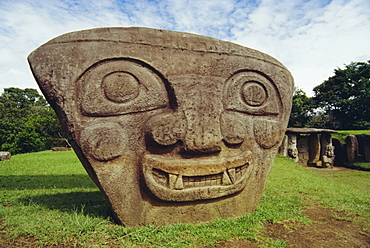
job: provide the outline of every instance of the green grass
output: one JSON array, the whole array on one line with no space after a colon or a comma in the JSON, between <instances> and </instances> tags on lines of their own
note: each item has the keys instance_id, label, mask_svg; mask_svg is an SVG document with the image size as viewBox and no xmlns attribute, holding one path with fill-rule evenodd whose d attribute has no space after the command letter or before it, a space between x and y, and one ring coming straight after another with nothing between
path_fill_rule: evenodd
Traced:
<instances>
[{"instance_id":1,"label":"green grass","mask_svg":"<svg viewBox=\"0 0 370 248\"><path fill-rule=\"evenodd\" d=\"M351 135L370 135L370 130L339 130L338 132L342 134Z\"/></svg>"},{"instance_id":2,"label":"green grass","mask_svg":"<svg viewBox=\"0 0 370 248\"><path fill-rule=\"evenodd\" d=\"M348 135L357 135L361 136L366 135L370 135L370 130L338 130L338 133L332 135L333 138L337 138L341 140L342 143L345 143L345 140Z\"/></svg>"},{"instance_id":3,"label":"green grass","mask_svg":"<svg viewBox=\"0 0 370 248\"><path fill-rule=\"evenodd\" d=\"M0 161L0 240L12 240L31 236L40 244L56 244L72 246L97 247L108 247L115 244L125 247L141 246L150 247L197 247L212 246L224 241L235 239L249 240L262 247L286 247L284 240L274 240L265 236L263 232L265 223L298 223L309 225L311 221L303 215L304 206L313 202L322 206L339 210L348 215L351 220L369 227L370 219L370 172L346 172L324 175L299 166L287 158L278 156L267 183L265 192L258 208L254 213L235 219L219 219L206 224L178 224L161 227L149 226L129 228L117 225L111 220L109 209L98 189L88 176L73 152L61 152L43 151L45 152L16 155L9 161Z\"/></svg>"}]
</instances>

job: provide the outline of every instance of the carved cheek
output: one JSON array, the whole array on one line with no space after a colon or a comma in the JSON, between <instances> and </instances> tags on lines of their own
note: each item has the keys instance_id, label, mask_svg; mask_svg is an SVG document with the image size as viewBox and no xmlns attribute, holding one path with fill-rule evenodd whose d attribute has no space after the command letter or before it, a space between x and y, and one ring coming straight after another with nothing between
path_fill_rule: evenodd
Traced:
<instances>
[{"instance_id":1,"label":"carved cheek","mask_svg":"<svg viewBox=\"0 0 370 248\"><path fill-rule=\"evenodd\" d=\"M263 148L267 149L271 148L275 146L282 140L285 130L282 126L282 123L278 121L269 120L263 119L259 119L261 120L254 120L253 131L254 129L254 135L257 143Z\"/></svg>"},{"instance_id":2,"label":"carved cheek","mask_svg":"<svg viewBox=\"0 0 370 248\"><path fill-rule=\"evenodd\" d=\"M268 76L258 72L245 70L236 73L227 80L225 94L226 109L229 110L239 112L244 114L252 120L254 137L259 146L265 149L269 149L277 145L282 140L285 128L281 121L280 114L282 111L283 106L279 90L273 80ZM229 143L240 139L230 138L232 139L225 138L225 141ZM239 126L237 130L242 130ZM227 135L223 137L229 137Z\"/></svg>"},{"instance_id":3,"label":"carved cheek","mask_svg":"<svg viewBox=\"0 0 370 248\"><path fill-rule=\"evenodd\" d=\"M128 139L124 134L124 130L119 124L111 122L106 123L100 123L91 125L87 127L81 132L81 136L80 140L81 146L90 155L96 159L102 161L106 161L111 160L120 156L123 154L127 147Z\"/></svg>"}]
</instances>

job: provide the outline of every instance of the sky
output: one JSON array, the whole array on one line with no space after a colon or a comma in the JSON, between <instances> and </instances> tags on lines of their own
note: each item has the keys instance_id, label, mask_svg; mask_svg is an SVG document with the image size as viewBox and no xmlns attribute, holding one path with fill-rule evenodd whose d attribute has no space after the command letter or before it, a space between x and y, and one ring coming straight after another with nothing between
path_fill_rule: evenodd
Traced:
<instances>
[{"instance_id":1,"label":"sky","mask_svg":"<svg viewBox=\"0 0 370 248\"><path fill-rule=\"evenodd\" d=\"M25 88L38 88L27 63L27 55L47 41L64 33L100 27L146 27L193 33L232 42L264 52L276 58L288 68L294 77L296 87L303 90L309 96L313 96L313 88L333 76L336 68L343 68L350 63L370 60L370 0L175 0L68 0L0 0L0 90L10 87Z\"/></svg>"}]
</instances>

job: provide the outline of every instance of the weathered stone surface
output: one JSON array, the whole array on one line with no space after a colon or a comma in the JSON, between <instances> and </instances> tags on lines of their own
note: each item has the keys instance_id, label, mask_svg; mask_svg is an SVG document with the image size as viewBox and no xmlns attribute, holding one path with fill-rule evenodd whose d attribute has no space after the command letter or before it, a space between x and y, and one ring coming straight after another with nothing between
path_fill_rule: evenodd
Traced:
<instances>
[{"instance_id":1,"label":"weathered stone surface","mask_svg":"<svg viewBox=\"0 0 370 248\"><path fill-rule=\"evenodd\" d=\"M333 167L335 158L334 151L335 148L332 143L332 138L330 134L328 133L322 133L321 136L321 157L322 165L320 165L324 168L331 168Z\"/></svg>"},{"instance_id":2,"label":"weathered stone surface","mask_svg":"<svg viewBox=\"0 0 370 248\"><path fill-rule=\"evenodd\" d=\"M283 156L288 157L288 137L289 136L285 135L281 144L278 150L278 154L282 155Z\"/></svg>"},{"instance_id":3,"label":"weathered stone surface","mask_svg":"<svg viewBox=\"0 0 370 248\"><path fill-rule=\"evenodd\" d=\"M304 134L321 133L338 133L337 131L330 129L325 129L307 128L287 128L286 131L288 133Z\"/></svg>"},{"instance_id":4,"label":"weathered stone surface","mask_svg":"<svg viewBox=\"0 0 370 248\"><path fill-rule=\"evenodd\" d=\"M289 135L296 135L298 142L297 146L298 150L298 163L304 166L312 166L328 168L333 166L335 158L334 153L334 147L332 146L331 139L332 141L331 134L333 133L337 133L337 131L329 129L303 128L287 128L285 132ZM309 134L309 136L306 135Z\"/></svg>"},{"instance_id":5,"label":"weathered stone surface","mask_svg":"<svg viewBox=\"0 0 370 248\"><path fill-rule=\"evenodd\" d=\"M11 156L11 153L6 151L0 151L0 161L9 160L10 160Z\"/></svg>"},{"instance_id":6,"label":"weathered stone surface","mask_svg":"<svg viewBox=\"0 0 370 248\"><path fill-rule=\"evenodd\" d=\"M123 224L130 226L152 223L161 224L190 221L204 221L216 218L235 217L253 211L258 203L267 177L284 134L290 112L293 89L293 80L287 69L275 59L258 51L220 40L191 34L143 28L102 28L71 33L60 36L48 42L30 54L29 59L32 71L41 89L61 120L71 143L87 171L109 201L118 220Z\"/></svg>"},{"instance_id":7,"label":"weathered stone surface","mask_svg":"<svg viewBox=\"0 0 370 248\"><path fill-rule=\"evenodd\" d=\"M308 165L310 166L314 166L321 167L322 163L320 159L320 153L321 147L320 142L320 138L318 133L311 133L308 138L309 154L309 158Z\"/></svg>"},{"instance_id":8,"label":"weathered stone surface","mask_svg":"<svg viewBox=\"0 0 370 248\"><path fill-rule=\"evenodd\" d=\"M298 150L298 158L299 156L298 164L299 164L303 166L307 166L308 165L309 157L309 151L308 140L308 136L298 136L298 140L297 144Z\"/></svg>"},{"instance_id":9,"label":"weathered stone surface","mask_svg":"<svg viewBox=\"0 0 370 248\"><path fill-rule=\"evenodd\" d=\"M370 135L365 135L363 139L364 154L363 154L365 158L366 161L370 162Z\"/></svg>"},{"instance_id":10,"label":"weathered stone surface","mask_svg":"<svg viewBox=\"0 0 370 248\"><path fill-rule=\"evenodd\" d=\"M348 162L353 162L358 155L359 148L358 143L358 141L355 135L348 135L346 139L346 150L347 158Z\"/></svg>"}]
</instances>

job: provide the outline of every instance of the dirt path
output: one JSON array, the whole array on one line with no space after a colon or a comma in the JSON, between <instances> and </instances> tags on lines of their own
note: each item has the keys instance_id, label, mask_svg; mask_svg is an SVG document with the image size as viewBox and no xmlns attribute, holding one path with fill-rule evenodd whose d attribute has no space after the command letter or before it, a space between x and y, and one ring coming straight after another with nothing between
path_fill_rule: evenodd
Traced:
<instances>
[{"instance_id":1,"label":"dirt path","mask_svg":"<svg viewBox=\"0 0 370 248\"><path fill-rule=\"evenodd\" d=\"M323 208L317 205L312 205L307 207L304 214L314 222L309 225L303 225L299 223L283 223L265 224L265 236L277 240L284 240L288 245L288 247L303 248L334 248L366 248L370 247L370 232L362 230L365 229L357 224L348 221L340 220L340 219L345 217L343 213ZM234 240L235 241L223 242L218 247L228 248L247 247L259 247L257 244L250 241Z\"/></svg>"},{"instance_id":2,"label":"dirt path","mask_svg":"<svg viewBox=\"0 0 370 248\"><path fill-rule=\"evenodd\" d=\"M264 236L277 240L284 240L288 245L288 247L305 248L334 248L332 247L339 248L343 247L348 248L370 248L370 227L365 228L358 224L348 221L342 220L348 217L343 213L338 211L327 209L315 204L306 206L304 214L314 222L309 225L303 225L299 223L270 223L265 225L265 232ZM258 244L249 241L236 240L222 243L217 247L231 248L242 247L258 247ZM342 167L336 167L332 169L323 169L308 167L310 169L316 171L321 174L349 173L357 171Z\"/></svg>"},{"instance_id":3,"label":"dirt path","mask_svg":"<svg viewBox=\"0 0 370 248\"><path fill-rule=\"evenodd\" d=\"M290 247L310 248L315 247L337 247L335 248L344 247L362 247L360 248L370 247L370 233L364 231L360 225L348 221L340 220L341 218L346 217L342 213L320 207L321 206L313 205L306 208L305 213L306 216L314 222L309 225L305 225L297 224L290 226L283 223L273 224L268 224L266 227L266 232L267 236L276 239L281 239L286 241Z\"/></svg>"}]
</instances>

